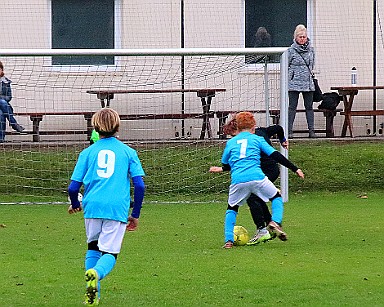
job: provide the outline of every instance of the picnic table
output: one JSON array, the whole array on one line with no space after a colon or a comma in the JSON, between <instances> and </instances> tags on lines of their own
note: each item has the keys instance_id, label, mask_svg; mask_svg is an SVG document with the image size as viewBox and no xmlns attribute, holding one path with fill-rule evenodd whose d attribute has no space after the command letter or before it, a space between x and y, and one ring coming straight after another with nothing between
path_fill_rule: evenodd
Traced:
<instances>
[{"instance_id":1,"label":"picnic table","mask_svg":"<svg viewBox=\"0 0 384 307\"><path fill-rule=\"evenodd\" d=\"M120 119L180 119L201 117L203 120L202 127L200 135L200 139L204 139L206 133L208 134L208 138L212 138L212 132L210 120L214 115L211 111L212 98L216 95L217 92L225 92L227 89L219 88L191 88L187 89L183 88L179 88L175 89L106 89L88 90L87 93L91 94L95 94L100 101L102 108L106 107L110 107L111 101L116 94L144 94L167 93L195 93L200 98L202 107L202 114L190 113L186 113L182 109L180 113L154 114L127 114L129 115L121 114Z\"/></svg>"},{"instance_id":2,"label":"picnic table","mask_svg":"<svg viewBox=\"0 0 384 307\"><path fill-rule=\"evenodd\" d=\"M330 88L333 90L337 90L339 94L343 97L344 111L340 114L345 116L343 125L342 130L341 137L345 137L348 128L351 137L353 137L353 127L352 116L371 116L384 115L384 110L370 109L372 110L352 110L353 105L355 96L357 95L359 91L364 90L371 90L384 89L384 86L335 86Z\"/></svg>"}]
</instances>

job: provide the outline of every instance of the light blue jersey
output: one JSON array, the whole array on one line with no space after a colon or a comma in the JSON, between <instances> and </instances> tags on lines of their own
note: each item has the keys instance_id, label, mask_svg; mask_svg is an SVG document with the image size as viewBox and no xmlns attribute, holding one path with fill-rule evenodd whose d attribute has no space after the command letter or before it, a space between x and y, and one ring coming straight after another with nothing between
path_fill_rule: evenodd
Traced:
<instances>
[{"instance_id":1,"label":"light blue jersey","mask_svg":"<svg viewBox=\"0 0 384 307\"><path fill-rule=\"evenodd\" d=\"M229 164L231 168L231 184L243 183L255 180L262 180L265 176L260 167L260 153L263 152L268 156L276 150L266 142L264 138L246 131L243 131L228 141L224 150L222 157L222 164Z\"/></svg>"},{"instance_id":2,"label":"light blue jersey","mask_svg":"<svg viewBox=\"0 0 384 307\"><path fill-rule=\"evenodd\" d=\"M128 214L130 205L130 178L138 176L146 176L136 151L123 143L114 137L110 137L101 139L81 152L72 175L71 180L82 182L84 186L84 195L82 203L84 212L84 218L100 218L114 220L126 223L128 218Z\"/></svg>"}]
</instances>

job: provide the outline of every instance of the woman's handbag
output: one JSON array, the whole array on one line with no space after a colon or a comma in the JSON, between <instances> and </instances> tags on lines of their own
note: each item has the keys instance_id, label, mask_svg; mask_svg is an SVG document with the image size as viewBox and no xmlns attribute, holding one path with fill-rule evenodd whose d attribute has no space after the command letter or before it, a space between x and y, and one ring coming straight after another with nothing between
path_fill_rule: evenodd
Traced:
<instances>
[{"instance_id":1,"label":"woman's handbag","mask_svg":"<svg viewBox=\"0 0 384 307\"><path fill-rule=\"evenodd\" d=\"M315 90L313 94L313 102L319 102L323 100L323 96L322 92L318 83L318 80L312 75L314 86L315 86Z\"/></svg>"},{"instance_id":2,"label":"woman's handbag","mask_svg":"<svg viewBox=\"0 0 384 307\"><path fill-rule=\"evenodd\" d=\"M312 72L309 66L305 60L302 54L298 52L296 52L300 55L304 62L310 72L312 76L313 81L315 88L313 95L313 102L319 102L323 100L323 96L322 92L318 83L318 81L315 77L315 76Z\"/></svg>"}]
</instances>

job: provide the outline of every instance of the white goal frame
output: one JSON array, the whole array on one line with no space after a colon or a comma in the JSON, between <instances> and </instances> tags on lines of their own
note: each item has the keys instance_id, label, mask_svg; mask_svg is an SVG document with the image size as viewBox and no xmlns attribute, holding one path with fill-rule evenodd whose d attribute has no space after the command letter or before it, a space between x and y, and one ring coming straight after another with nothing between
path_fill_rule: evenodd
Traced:
<instances>
[{"instance_id":1,"label":"white goal frame","mask_svg":"<svg viewBox=\"0 0 384 307\"><path fill-rule=\"evenodd\" d=\"M288 104L288 70L287 47L267 47L265 48L185 48L163 49L0 49L0 56L25 57L32 56L36 57L43 56L68 56L72 55L81 56L170 56L229 56L250 55L255 56L276 55L280 55L280 124L287 132ZM281 167L281 176L280 181L283 199L285 202L288 201L288 171L285 167ZM267 125L269 120L268 105L266 102L266 111ZM281 148L281 153L288 158L288 151ZM268 69L266 64L265 74L268 74ZM277 64L270 64L276 66ZM53 67L51 69L58 69ZM87 65L86 67L91 67Z\"/></svg>"}]
</instances>

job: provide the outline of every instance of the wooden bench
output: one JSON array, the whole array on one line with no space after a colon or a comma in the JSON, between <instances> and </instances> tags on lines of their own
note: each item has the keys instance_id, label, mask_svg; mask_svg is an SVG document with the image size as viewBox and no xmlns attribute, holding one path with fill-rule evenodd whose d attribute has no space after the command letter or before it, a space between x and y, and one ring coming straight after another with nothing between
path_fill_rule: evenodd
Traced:
<instances>
[{"instance_id":1,"label":"wooden bench","mask_svg":"<svg viewBox=\"0 0 384 307\"><path fill-rule=\"evenodd\" d=\"M210 109L213 97L215 97L217 92L225 92L227 89L219 88L166 88L162 89L144 88L134 89L106 89L88 90L87 93L91 94L95 94L100 101L102 108L110 106L111 101L116 94L169 94L180 93L183 95L181 101L181 110L180 114L165 114L152 116L140 115L140 119L181 119L197 117L198 118L202 118L202 127L200 135L200 139L204 139L206 132L209 138L212 138L212 131L210 121L209 119L213 117ZM194 113L185 113L184 104L184 97L185 93L196 93L197 97L200 98L202 109L202 114L196 117ZM182 123L182 135L184 135L184 123ZM131 119L129 115L124 119Z\"/></svg>"},{"instance_id":2,"label":"wooden bench","mask_svg":"<svg viewBox=\"0 0 384 307\"><path fill-rule=\"evenodd\" d=\"M240 111L235 111L231 110L231 111L227 110L223 110L221 111L217 111L215 112L216 116L218 119L218 124L219 124L217 133L219 137L219 139L226 139L226 136L223 131L223 127L225 124L227 120L229 115L232 114L239 112ZM272 117L273 124L279 124L280 110L269 110L270 117ZM266 112L265 108L264 110L260 109L261 110L247 110L248 112L255 113L262 113L260 114L266 113Z\"/></svg>"},{"instance_id":3,"label":"wooden bench","mask_svg":"<svg viewBox=\"0 0 384 307\"><path fill-rule=\"evenodd\" d=\"M24 131L23 134L31 134L33 142L40 142L40 135L59 135L82 134L87 134L87 137L91 137L92 129L91 119L94 112L66 112L14 112L14 116L28 116L32 122L32 131ZM80 116L78 115L83 116L86 121L86 130L62 130L40 131L40 124L44 117L45 116ZM7 132L7 134L16 134L13 132Z\"/></svg>"},{"instance_id":4,"label":"wooden bench","mask_svg":"<svg viewBox=\"0 0 384 307\"><path fill-rule=\"evenodd\" d=\"M325 133L328 138L334 137L334 127L333 125L335 116L343 110L339 109L333 110L323 109L313 109L315 113L323 113L325 120L325 129L315 129L315 133ZM225 139L226 137L223 132L223 127L230 113L231 114L236 113L236 111L216 111L215 113L219 121L218 135L220 139ZM278 124L280 117L280 110L274 110L269 110L269 114L272 119L273 124ZM252 113L266 113L266 109L262 110L246 110ZM303 130L294 130L293 133L308 133L308 129ZM297 112L300 113L305 113L306 110L302 109L298 109Z\"/></svg>"},{"instance_id":5,"label":"wooden bench","mask_svg":"<svg viewBox=\"0 0 384 307\"><path fill-rule=\"evenodd\" d=\"M179 113L171 114L173 113L170 113L166 114L119 114L121 120L141 120L145 119L149 120L158 119L183 119L194 118L198 119L203 117L206 114L198 113ZM215 117L214 116L214 112L209 112L208 115L211 118Z\"/></svg>"},{"instance_id":6,"label":"wooden bench","mask_svg":"<svg viewBox=\"0 0 384 307\"><path fill-rule=\"evenodd\" d=\"M353 111L349 111L350 116L377 116L384 115L384 110L355 110ZM342 115L345 115L346 112L343 111L339 113Z\"/></svg>"},{"instance_id":7,"label":"wooden bench","mask_svg":"<svg viewBox=\"0 0 384 307\"><path fill-rule=\"evenodd\" d=\"M325 118L325 129L317 129L315 128L314 132L317 133L325 133L326 137L328 138L332 138L335 136L334 129L334 119L337 114L342 112L342 109L331 110L327 109L314 109L315 114L316 113L323 113L323 114ZM308 133L308 129L303 129L305 130L293 130L293 133ZM305 110L300 109L296 111L299 112L305 113Z\"/></svg>"},{"instance_id":8,"label":"wooden bench","mask_svg":"<svg viewBox=\"0 0 384 307\"><path fill-rule=\"evenodd\" d=\"M347 128L349 128L351 136L352 138L353 136L353 128L352 117L355 116L383 116L384 114L384 110L351 110L349 111L342 111L340 114L345 116L345 120L343 125L342 132L341 136L344 137L346 136Z\"/></svg>"},{"instance_id":9,"label":"wooden bench","mask_svg":"<svg viewBox=\"0 0 384 307\"><path fill-rule=\"evenodd\" d=\"M40 142L40 135L59 135L82 134L86 134L89 140L93 129L91 121L94 112L88 111L83 112L14 112L15 116L28 116L32 122L32 131L26 131L22 134L31 134L33 142ZM86 121L86 130L62 130L40 131L40 124L45 116L77 116L79 115L83 116ZM166 119L181 119L194 118L199 119L205 116L212 118L214 117L214 112L210 112L207 114L198 113L156 114L119 114L121 120L143 120ZM7 134L20 134L15 132L7 132Z\"/></svg>"}]
</instances>

